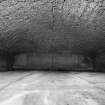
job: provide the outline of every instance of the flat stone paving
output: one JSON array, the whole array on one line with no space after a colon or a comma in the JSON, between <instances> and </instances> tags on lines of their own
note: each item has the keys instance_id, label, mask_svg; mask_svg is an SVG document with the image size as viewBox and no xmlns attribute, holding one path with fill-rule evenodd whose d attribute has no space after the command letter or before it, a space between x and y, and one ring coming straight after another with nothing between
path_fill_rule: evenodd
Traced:
<instances>
[{"instance_id":1,"label":"flat stone paving","mask_svg":"<svg viewBox=\"0 0 105 105\"><path fill-rule=\"evenodd\" d=\"M29 72L1 72L0 75L0 105L105 105L105 73L101 73L83 72L53 72L31 71Z\"/></svg>"}]
</instances>

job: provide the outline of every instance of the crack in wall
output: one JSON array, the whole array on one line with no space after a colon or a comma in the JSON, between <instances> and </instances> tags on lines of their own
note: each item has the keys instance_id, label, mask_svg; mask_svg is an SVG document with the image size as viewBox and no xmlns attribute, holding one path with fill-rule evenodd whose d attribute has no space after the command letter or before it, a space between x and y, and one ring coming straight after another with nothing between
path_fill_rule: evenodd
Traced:
<instances>
[{"instance_id":1,"label":"crack in wall","mask_svg":"<svg viewBox=\"0 0 105 105\"><path fill-rule=\"evenodd\" d=\"M58 11L61 11L61 19L62 19L61 21L63 22L63 18L62 17L63 17L63 13L64 13L64 4L66 0L52 0L51 3L52 4L52 9L51 9L51 12L52 12L52 22L51 22L51 30L54 31L56 26L55 26L57 21L60 21L57 19L57 15L59 15ZM61 7L59 7L59 3L61 5ZM57 14L58 13L58 14Z\"/></svg>"},{"instance_id":2,"label":"crack in wall","mask_svg":"<svg viewBox=\"0 0 105 105\"><path fill-rule=\"evenodd\" d=\"M52 31L54 31L56 18L55 15L56 2L56 0L54 0L50 3L52 3L52 10L51 8L52 14L52 23L51 27Z\"/></svg>"}]
</instances>

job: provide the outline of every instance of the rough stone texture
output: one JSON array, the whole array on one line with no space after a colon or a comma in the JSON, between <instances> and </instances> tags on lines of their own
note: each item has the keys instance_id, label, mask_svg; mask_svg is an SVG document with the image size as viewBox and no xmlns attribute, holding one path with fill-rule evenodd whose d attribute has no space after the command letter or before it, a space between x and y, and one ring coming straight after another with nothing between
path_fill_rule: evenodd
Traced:
<instances>
[{"instance_id":1,"label":"rough stone texture","mask_svg":"<svg viewBox=\"0 0 105 105\"><path fill-rule=\"evenodd\" d=\"M64 51L66 51L71 54L72 53L89 55L94 54L92 55L97 55L105 52L105 12L104 14L105 6L105 1L103 0L2 0L0 3L0 50L3 51L10 53L16 53L14 54L26 52L45 53L58 53Z\"/></svg>"},{"instance_id":2,"label":"rough stone texture","mask_svg":"<svg viewBox=\"0 0 105 105\"><path fill-rule=\"evenodd\" d=\"M105 7L104 0L96 0L92 1L80 0L32 0L7 0L1 2L0 5L0 48L11 52L29 51L31 50L44 52L53 51L57 51L68 50L71 52L80 52L98 49L105 45L104 31L104 20L105 22L104 15L104 11Z\"/></svg>"}]
</instances>

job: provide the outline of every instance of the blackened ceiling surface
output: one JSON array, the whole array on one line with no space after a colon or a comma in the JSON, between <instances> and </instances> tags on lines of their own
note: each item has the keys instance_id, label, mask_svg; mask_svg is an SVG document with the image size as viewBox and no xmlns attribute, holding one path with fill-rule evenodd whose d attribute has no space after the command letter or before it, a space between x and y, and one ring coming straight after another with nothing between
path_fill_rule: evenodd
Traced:
<instances>
[{"instance_id":1,"label":"blackened ceiling surface","mask_svg":"<svg viewBox=\"0 0 105 105\"><path fill-rule=\"evenodd\" d=\"M95 51L99 52L104 51L105 47L105 12L104 14L105 6L105 1L103 0L7 0L3 1L3 0L0 3L0 50L4 51L21 53L22 52L32 52L30 51L39 52L52 52L69 51L72 53L86 53L91 51Z\"/></svg>"}]
</instances>

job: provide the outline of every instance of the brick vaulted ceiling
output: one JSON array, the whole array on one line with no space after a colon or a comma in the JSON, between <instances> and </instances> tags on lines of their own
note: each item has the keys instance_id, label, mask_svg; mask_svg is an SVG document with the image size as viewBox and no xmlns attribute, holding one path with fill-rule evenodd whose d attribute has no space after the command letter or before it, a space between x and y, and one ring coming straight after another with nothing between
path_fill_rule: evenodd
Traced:
<instances>
[{"instance_id":1,"label":"brick vaulted ceiling","mask_svg":"<svg viewBox=\"0 0 105 105\"><path fill-rule=\"evenodd\" d=\"M100 53L100 52L104 52L105 46L105 12L104 14L105 8L105 0L0 0L0 50L14 53L29 52L33 51L36 52L56 52L67 51L71 53L85 53L94 51Z\"/></svg>"}]
</instances>

